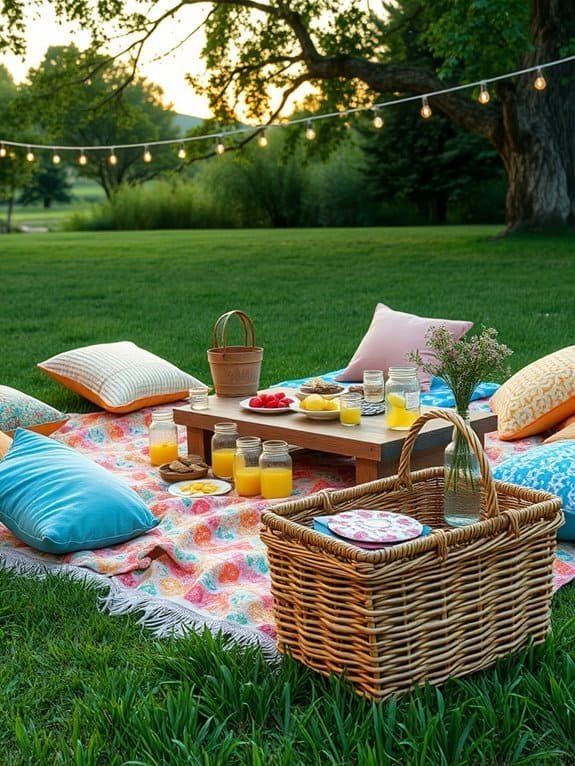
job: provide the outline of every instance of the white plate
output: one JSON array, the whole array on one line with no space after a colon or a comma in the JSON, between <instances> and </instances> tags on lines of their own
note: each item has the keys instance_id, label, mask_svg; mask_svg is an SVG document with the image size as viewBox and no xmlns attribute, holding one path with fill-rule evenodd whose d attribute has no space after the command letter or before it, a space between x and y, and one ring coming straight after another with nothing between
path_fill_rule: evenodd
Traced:
<instances>
[{"instance_id":1,"label":"white plate","mask_svg":"<svg viewBox=\"0 0 575 766\"><path fill-rule=\"evenodd\" d=\"M232 485L226 481L218 479L204 478L177 482L169 485L168 492L177 496L190 498L207 497L226 494L232 489ZM193 493L188 490L189 487L200 483L206 483L209 482L218 488L213 492L206 493L202 492Z\"/></svg>"},{"instance_id":2,"label":"white plate","mask_svg":"<svg viewBox=\"0 0 575 766\"><path fill-rule=\"evenodd\" d=\"M342 537L356 541L390 543L406 541L420 536L423 528L420 522L413 518L406 515L382 511L363 509L357 509L343 512L329 519L328 525L331 530Z\"/></svg>"},{"instance_id":3,"label":"white plate","mask_svg":"<svg viewBox=\"0 0 575 766\"><path fill-rule=\"evenodd\" d=\"M290 409L295 412L302 414L311 419L324 420L332 420L339 419L339 410L319 411L314 411L302 409L300 408L299 403L295 402L290 405Z\"/></svg>"},{"instance_id":4,"label":"white plate","mask_svg":"<svg viewBox=\"0 0 575 766\"><path fill-rule=\"evenodd\" d=\"M290 407L275 408L253 407L249 405L249 400L254 397L250 397L240 401L240 407L246 410L260 414L278 414L288 412L290 411Z\"/></svg>"}]
</instances>

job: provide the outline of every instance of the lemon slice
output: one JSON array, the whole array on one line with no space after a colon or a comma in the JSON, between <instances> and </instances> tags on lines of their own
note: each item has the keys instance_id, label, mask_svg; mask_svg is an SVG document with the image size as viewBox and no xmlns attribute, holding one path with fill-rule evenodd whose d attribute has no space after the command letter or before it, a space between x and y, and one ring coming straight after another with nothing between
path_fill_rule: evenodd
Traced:
<instances>
[{"instance_id":1,"label":"lemon slice","mask_svg":"<svg viewBox=\"0 0 575 766\"><path fill-rule=\"evenodd\" d=\"M388 394L387 400L389 404L393 407L404 408L406 407L406 402L404 397L399 394L393 392Z\"/></svg>"}]
</instances>

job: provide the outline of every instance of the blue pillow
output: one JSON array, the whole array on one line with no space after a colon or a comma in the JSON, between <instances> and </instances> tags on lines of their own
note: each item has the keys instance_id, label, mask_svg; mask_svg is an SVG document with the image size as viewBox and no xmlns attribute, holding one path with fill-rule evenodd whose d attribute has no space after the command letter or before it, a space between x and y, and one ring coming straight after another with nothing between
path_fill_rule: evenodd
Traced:
<instances>
[{"instance_id":1,"label":"blue pillow","mask_svg":"<svg viewBox=\"0 0 575 766\"><path fill-rule=\"evenodd\" d=\"M130 539L151 529L159 523L141 499L131 488L105 469L69 447L43 435L19 428L15 431L13 444L0 464L0 521L17 537L33 548L49 553L62 554L80 550L88 550L112 546Z\"/></svg>"},{"instance_id":2,"label":"blue pillow","mask_svg":"<svg viewBox=\"0 0 575 766\"><path fill-rule=\"evenodd\" d=\"M566 440L558 442L540 445L523 453L515 455L495 467L493 471L494 478L512 484L550 492L560 497L562 501L565 521L557 533L557 539L565 541L575 541L575 440Z\"/></svg>"}]
</instances>

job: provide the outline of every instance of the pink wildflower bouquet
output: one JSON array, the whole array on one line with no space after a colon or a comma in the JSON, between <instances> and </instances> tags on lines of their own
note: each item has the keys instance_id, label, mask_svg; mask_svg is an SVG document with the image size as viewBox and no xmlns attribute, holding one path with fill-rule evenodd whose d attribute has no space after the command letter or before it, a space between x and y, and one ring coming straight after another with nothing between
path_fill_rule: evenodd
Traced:
<instances>
[{"instance_id":1,"label":"pink wildflower bouquet","mask_svg":"<svg viewBox=\"0 0 575 766\"><path fill-rule=\"evenodd\" d=\"M442 379L451 389L455 399L457 411L462 414L467 412L473 392L478 384L499 375L506 376L510 373L505 361L513 353L508 347L497 340L498 331L493 328L484 328L480 334L455 340L444 324L431 327L426 334L427 347L434 353L432 361L424 362L418 349L408 354L409 359L417 364L424 372Z\"/></svg>"}]
</instances>

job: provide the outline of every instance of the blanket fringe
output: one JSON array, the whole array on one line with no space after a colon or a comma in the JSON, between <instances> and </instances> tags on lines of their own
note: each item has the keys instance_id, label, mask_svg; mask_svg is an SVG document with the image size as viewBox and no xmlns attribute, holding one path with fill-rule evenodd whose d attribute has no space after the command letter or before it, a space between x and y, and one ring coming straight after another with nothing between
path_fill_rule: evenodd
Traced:
<instances>
[{"instance_id":1,"label":"blanket fringe","mask_svg":"<svg viewBox=\"0 0 575 766\"><path fill-rule=\"evenodd\" d=\"M65 575L81 583L92 583L108 592L98 598L98 605L101 610L113 616L140 613L138 623L150 630L153 635L159 638L182 636L190 630L199 633L207 628L212 634L221 636L245 647L260 647L265 658L270 662L277 662L280 657L275 641L261 632L220 620L206 618L190 608L150 594L129 588L110 578L87 569L63 563L40 560L18 551L3 548L0 552L0 569L12 571L19 575L44 578L49 574Z\"/></svg>"}]
</instances>

